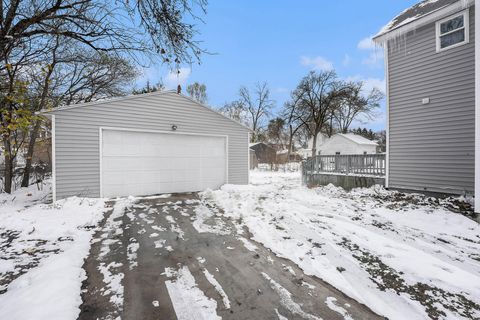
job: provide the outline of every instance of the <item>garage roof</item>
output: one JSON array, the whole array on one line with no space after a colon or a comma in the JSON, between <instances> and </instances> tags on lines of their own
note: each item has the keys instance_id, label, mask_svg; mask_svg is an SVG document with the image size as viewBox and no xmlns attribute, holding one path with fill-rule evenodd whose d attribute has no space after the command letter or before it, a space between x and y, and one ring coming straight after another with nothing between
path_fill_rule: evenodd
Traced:
<instances>
[{"instance_id":1,"label":"garage roof","mask_svg":"<svg viewBox=\"0 0 480 320\"><path fill-rule=\"evenodd\" d=\"M204 105L189 97L182 94L178 94L175 90L166 90L164 91L160 91L148 93L133 95L104 99L99 100L91 102L81 103L70 105L66 105L51 109L52 110L42 110L37 113L42 114L47 116L52 114L82 107L91 106L101 106L108 103L127 100L132 100L140 98L144 98L148 96L167 95L177 96L195 103L200 106L213 113L221 116L227 120L233 122L239 126L251 132L251 129L237 121L227 117L221 113L209 107Z\"/></svg>"}]
</instances>

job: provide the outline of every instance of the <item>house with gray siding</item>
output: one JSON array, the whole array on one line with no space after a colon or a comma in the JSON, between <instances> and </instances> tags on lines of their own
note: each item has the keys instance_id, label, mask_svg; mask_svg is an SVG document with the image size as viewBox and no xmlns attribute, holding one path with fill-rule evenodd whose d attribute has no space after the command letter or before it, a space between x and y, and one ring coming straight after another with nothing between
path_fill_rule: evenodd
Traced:
<instances>
[{"instance_id":1,"label":"house with gray siding","mask_svg":"<svg viewBox=\"0 0 480 320\"><path fill-rule=\"evenodd\" d=\"M374 37L374 41L384 48L387 86L387 167L386 185L390 188L458 195L475 195L475 207L477 212L480 208L480 47L476 44L476 36L479 32L479 22L480 10L477 10L480 0L427 0L418 3L402 12L389 23Z\"/></svg>"},{"instance_id":2,"label":"house with gray siding","mask_svg":"<svg viewBox=\"0 0 480 320\"><path fill-rule=\"evenodd\" d=\"M249 129L244 126L189 98L175 92L165 91L118 98L62 107L42 113L52 120L52 145L53 199L59 199L71 196L101 197L134 196L168 193L201 191L208 188L215 189L226 183L235 184L248 184L249 176Z\"/></svg>"}]
</instances>

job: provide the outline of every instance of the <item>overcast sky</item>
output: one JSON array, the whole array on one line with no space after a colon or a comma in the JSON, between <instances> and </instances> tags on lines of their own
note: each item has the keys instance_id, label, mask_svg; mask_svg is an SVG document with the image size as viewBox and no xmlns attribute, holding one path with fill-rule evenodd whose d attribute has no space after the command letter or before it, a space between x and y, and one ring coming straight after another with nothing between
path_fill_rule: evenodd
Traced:
<instances>
[{"instance_id":1,"label":"overcast sky","mask_svg":"<svg viewBox=\"0 0 480 320\"><path fill-rule=\"evenodd\" d=\"M418 2L413 0L344 0L328 1L324 0L270 1L236 0L238 1L209 0L208 9L204 24L199 24L200 35L196 38L203 41L203 47L216 54L203 56L201 65L183 66L180 76L173 74L164 66L153 66L146 70L137 83L142 86L148 78L153 84L161 79L168 88L175 88L179 82L184 89L189 83L196 81L207 84L208 101L211 106L218 107L237 98L240 85L251 87L257 82L267 81L271 90L272 97L280 108L301 78L311 70L335 69L341 78L347 79L364 80L368 88L375 86L384 90L385 84L383 50L374 46L370 38L396 15L406 8ZM384 106L382 106L381 115L365 126L376 130L385 128Z\"/></svg>"}]
</instances>

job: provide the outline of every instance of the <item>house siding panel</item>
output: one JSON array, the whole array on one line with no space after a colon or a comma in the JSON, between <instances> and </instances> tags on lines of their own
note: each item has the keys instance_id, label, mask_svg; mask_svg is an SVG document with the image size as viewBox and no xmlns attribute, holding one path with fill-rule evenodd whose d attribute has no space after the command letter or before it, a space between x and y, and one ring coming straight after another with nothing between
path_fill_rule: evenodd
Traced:
<instances>
[{"instance_id":1,"label":"house siding panel","mask_svg":"<svg viewBox=\"0 0 480 320\"><path fill-rule=\"evenodd\" d=\"M420 190L453 194L474 193L475 106L475 30L474 7L470 7L470 43L437 53L435 23L430 24L389 42L388 60L389 84L389 187L394 188ZM423 98L430 98L430 104L422 104Z\"/></svg>"},{"instance_id":2,"label":"house siding panel","mask_svg":"<svg viewBox=\"0 0 480 320\"><path fill-rule=\"evenodd\" d=\"M99 127L110 127L171 132L172 123L178 126L177 133L187 133L213 135L228 135L228 182L234 184L248 184L248 129L188 99L173 93L164 93L141 96L130 99L115 100L96 105L87 105L69 109L55 111L56 149L56 191L57 199L73 196L100 197L100 164Z\"/></svg>"}]
</instances>

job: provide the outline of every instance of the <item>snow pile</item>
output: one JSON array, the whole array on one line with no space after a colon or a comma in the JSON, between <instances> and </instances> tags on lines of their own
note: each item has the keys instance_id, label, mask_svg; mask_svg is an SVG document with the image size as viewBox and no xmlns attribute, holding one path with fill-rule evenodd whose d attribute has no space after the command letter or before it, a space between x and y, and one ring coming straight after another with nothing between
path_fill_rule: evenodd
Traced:
<instances>
[{"instance_id":1,"label":"snow pile","mask_svg":"<svg viewBox=\"0 0 480 320\"><path fill-rule=\"evenodd\" d=\"M295 262L306 274L318 276L356 300L367 305L374 311L391 319L423 319L428 316L439 319L480 317L480 227L477 223L463 216L446 210L440 202L413 196L404 196L378 188L355 190L349 193L333 186L311 189L301 187L299 173L278 173L254 172L251 176L252 186L225 185L221 190L205 193L203 201L214 201L239 228L246 226L253 235L252 239L263 244L279 256Z\"/></svg>"},{"instance_id":2,"label":"snow pile","mask_svg":"<svg viewBox=\"0 0 480 320\"><path fill-rule=\"evenodd\" d=\"M83 199L74 197L56 202L54 205L34 204L45 197L48 190L39 191L33 186L28 189L19 189L12 195L0 194L0 226L2 259L0 259L0 319L73 319L78 316L81 299L80 293L82 282L86 276L82 266L89 251L93 229L104 216L104 200Z\"/></svg>"}]
</instances>

